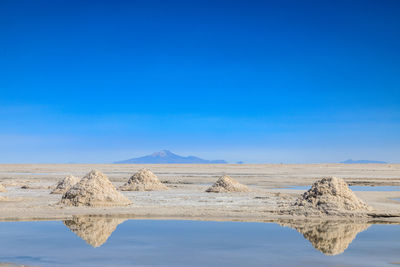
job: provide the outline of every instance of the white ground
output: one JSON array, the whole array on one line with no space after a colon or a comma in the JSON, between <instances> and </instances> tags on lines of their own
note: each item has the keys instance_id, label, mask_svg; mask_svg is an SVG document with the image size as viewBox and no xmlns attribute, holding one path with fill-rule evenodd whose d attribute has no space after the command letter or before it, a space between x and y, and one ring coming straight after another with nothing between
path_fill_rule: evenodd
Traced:
<instances>
[{"instance_id":1,"label":"white ground","mask_svg":"<svg viewBox=\"0 0 400 267\"><path fill-rule=\"evenodd\" d=\"M61 219L65 219L78 214L121 215L131 218L160 218L218 220L265 221L277 218L294 218L294 216L277 214L278 204L291 202L303 192L299 190L275 189L295 185L311 185L313 181L325 176L335 176L343 178L351 185L400 185L400 165L391 164L335 164L291 165L278 164L272 165L147 165L88 165L73 164L69 165L0 165L0 183L4 185L8 191L0 194L7 197L7 201L0 201L0 220ZM111 207L103 208L81 207L65 207L57 205L62 196L50 194L52 186L65 176L71 174L81 178L92 169L97 169L105 173L117 188L128 180L131 175L143 167L150 168L170 190L164 191L140 192L121 192L133 201L133 205L126 207ZM392 200L400 197L400 191L395 192L355 192L357 196L376 209L374 214L390 216L385 218L381 217L377 220L400 221L400 201ZM249 187L253 191L249 193L230 193L226 194L208 193L203 192L224 173ZM25 184L29 189L20 189Z\"/></svg>"}]
</instances>

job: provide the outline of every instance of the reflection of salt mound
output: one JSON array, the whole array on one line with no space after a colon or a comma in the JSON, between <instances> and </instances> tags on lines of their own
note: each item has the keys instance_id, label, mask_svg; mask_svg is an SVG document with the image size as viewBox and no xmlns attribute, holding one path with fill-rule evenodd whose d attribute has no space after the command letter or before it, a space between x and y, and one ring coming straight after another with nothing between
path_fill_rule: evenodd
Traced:
<instances>
[{"instance_id":1,"label":"reflection of salt mound","mask_svg":"<svg viewBox=\"0 0 400 267\"><path fill-rule=\"evenodd\" d=\"M8 200L8 198L4 196L0 196L0 201L4 201Z\"/></svg>"},{"instance_id":2,"label":"reflection of salt mound","mask_svg":"<svg viewBox=\"0 0 400 267\"><path fill-rule=\"evenodd\" d=\"M164 190L169 189L164 185L162 184L154 173L147 169L141 169L136 173L132 176L130 178L124 185L120 187L120 190L127 191L151 191Z\"/></svg>"},{"instance_id":3,"label":"reflection of salt mound","mask_svg":"<svg viewBox=\"0 0 400 267\"><path fill-rule=\"evenodd\" d=\"M106 175L98 171L94 170L89 173L63 195L60 203L63 204L73 206L108 206L127 205L132 202L119 192L116 189L113 185L109 180Z\"/></svg>"},{"instance_id":4,"label":"reflection of salt mound","mask_svg":"<svg viewBox=\"0 0 400 267\"><path fill-rule=\"evenodd\" d=\"M6 192L7 191L5 187L1 184L0 185L0 192Z\"/></svg>"},{"instance_id":5,"label":"reflection of salt mound","mask_svg":"<svg viewBox=\"0 0 400 267\"><path fill-rule=\"evenodd\" d=\"M65 220L64 223L69 229L77 235L84 240L90 245L94 247L98 247L104 244L111 235L114 232L118 225L125 221L125 219L113 218L109 217L91 216L75 216L70 220Z\"/></svg>"},{"instance_id":6,"label":"reflection of salt mound","mask_svg":"<svg viewBox=\"0 0 400 267\"><path fill-rule=\"evenodd\" d=\"M225 175L224 175L218 179L211 187L206 190L206 192L222 193L227 192L249 192L249 191L248 187L238 182L229 176Z\"/></svg>"},{"instance_id":7,"label":"reflection of salt mound","mask_svg":"<svg viewBox=\"0 0 400 267\"><path fill-rule=\"evenodd\" d=\"M297 206L314 209L327 214L340 212L357 211L355 212L372 210L350 190L347 184L343 179L334 177L327 177L314 183L311 188L311 189L306 192L299 198L297 200L294 205Z\"/></svg>"},{"instance_id":8,"label":"reflection of salt mound","mask_svg":"<svg viewBox=\"0 0 400 267\"><path fill-rule=\"evenodd\" d=\"M79 178L75 177L76 176L69 175L62 180L57 183L56 188L50 193L53 194L63 194L79 182Z\"/></svg>"},{"instance_id":9,"label":"reflection of salt mound","mask_svg":"<svg viewBox=\"0 0 400 267\"><path fill-rule=\"evenodd\" d=\"M283 223L279 223L283 226L288 226L296 230L304 236L304 238L308 239L316 249L327 255L337 255L344 252L360 232L364 231L371 225L364 223L350 223L330 221L316 222L302 222L291 221Z\"/></svg>"}]
</instances>

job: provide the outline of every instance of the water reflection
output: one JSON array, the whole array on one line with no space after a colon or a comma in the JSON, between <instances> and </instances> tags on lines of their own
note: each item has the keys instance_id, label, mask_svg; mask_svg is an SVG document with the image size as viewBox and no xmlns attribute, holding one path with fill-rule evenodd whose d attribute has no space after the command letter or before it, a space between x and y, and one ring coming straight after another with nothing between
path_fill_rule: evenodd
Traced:
<instances>
[{"instance_id":1,"label":"water reflection","mask_svg":"<svg viewBox=\"0 0 400 267\"><path fill-rule=\"evenodd\" d=\"M279 222L280 225L290 227L296 230L304 236L313 246L315 248L326 255L337 255L343 253L349 246L359 233L369 228L371 224L365 223L342 222L332 221L319 221L315 222L309 221L300 221L289 220L285 221Z\"/></svg>"},{"instance_id":2,"label":"water reflection","mask_svg":"<svg viewBox=\"0 0 400 267\"><path fill-rule=\"evenodd\" d=\"M363 223L330 221L315 221L293 220L280 220L275 222L279 224L279 225L292 228L296 230L300 233L312 244L314 248L326 255L337 255L343 253L349 246L359 233L369 228L371 224L367 223ZM65 220L64 223L70 230L93 247L98 247L102 246L116 229L119 224L123 223L126 219L110 217L96 216L75 216L70 220Z\"/></svg>"},{"instance_id":3,"label":"water reflection","mask_svg":"<svg viewBox=\"0 0 400 267\"><path fill-rule=\"evenodd\" d=\"M0 262L15 263L36 266L83 266L87 267L112 266L226 266L334 266L382 266L399 261L400 249L400 229L398 225L379 224L368 227L370 223L344 223L328 221L317 222L296 220L270 221L263 223L163 220L130 220L123 218L78 216L63 223L59 221L0 222ZM366 229L362 234L356 234ZM302 235L312 243L304 239Z\"/></svg>"},{"instance_id":4,"label":"water reflection","mask_svg":"<svg viewBox=\"0 0 400 267\"><path fill-rule=\"evenodd\" d=\"M75 216L70 220L65 220L64 223L68 228L78 236L84 240L93 247L99 247L104 244L115 230L116 230L117 226L125 221L125 219L109 217L99 216Z\"/></svg>"}]
</instances>

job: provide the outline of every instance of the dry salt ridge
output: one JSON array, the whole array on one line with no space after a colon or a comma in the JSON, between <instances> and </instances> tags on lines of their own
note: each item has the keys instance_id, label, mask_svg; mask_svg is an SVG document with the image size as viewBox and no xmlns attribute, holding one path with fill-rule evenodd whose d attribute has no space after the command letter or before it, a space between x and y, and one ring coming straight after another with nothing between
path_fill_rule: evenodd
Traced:
<instances>
[{"instance_id":1,"label":"dry salt ridge","mask_svg":"<svg viewBox=\"0 0 400 267\"><path fill-rule=\"evenodd\" d=\"M124 216L124 218L143 218L260 221L266 221L286 219L327 219L355 220L364 222L381 221L400 222L400 202L393 200L400 197L400 191L378 192L352 192L347 185L400 185L400 165L356 165L332 164L298 165L169 165L75 165L0 165L0 183L7 186L7 192L0 193L0 198L7 201L0 201L0 220L59 219L69 220L76 215L93 215ZM77 177L85 176L63 194L51 194L54 184L70 173L74 173ZM289 188L296 185L312 185L311 189L306 192ZM87 171L96 167L104 172L92 171L84 176ZM21 190L20 184L26 185L29 189ZM136 170L137 171L127 182L127 177ZM230 173L235 179L225 175L221 173ZM327 174L333 176L323 178ZM243 183L236 182L236 178Z\"/></svg>"}]
</instances>

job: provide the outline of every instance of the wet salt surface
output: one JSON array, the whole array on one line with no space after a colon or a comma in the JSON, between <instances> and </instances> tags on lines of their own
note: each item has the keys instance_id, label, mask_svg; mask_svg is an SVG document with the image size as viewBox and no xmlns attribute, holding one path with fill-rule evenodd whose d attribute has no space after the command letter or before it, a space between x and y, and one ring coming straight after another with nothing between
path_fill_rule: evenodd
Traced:
<instances>
[{"instance_id":1,"label":"wet salt surface","mask_svg":"<svg viewBox=\"0 0 400 267\"><path fill-rule=\"evenodd\" d=\"M349 186L350 189L354 191L400 191L400 186ZM310 189L312 187L310 186L288 186L290 187L280 188L273 188L276 189L286 189L301 190L306 191Z\"/></svg>"},{"instance_id":2,"label":"wet salt surface","mask_svg":"<svg viewBox=\"0 0 400 267\"><path fill-rule=\"evenodd\" d=\"M367 225L356 229L349 239L344 238L341 242L340 236L347 236L351 225L332 225L322 223L316 227L317 231L309 231L304 236L290 227L283 227L275 223L261 223L147 220L95 219L90 218L88 222L83 219L66 221L30 222L0 222L0 262L7 262L38 266L123 266L140 265L163 266L319 266L393 266L389 263L400 262L400 225ZM323 234L319 237L322 228L323 233L335 236L329 237ZM323 254L332 252L338 255L332 256Z\"/></svg>"}]
</instances>

